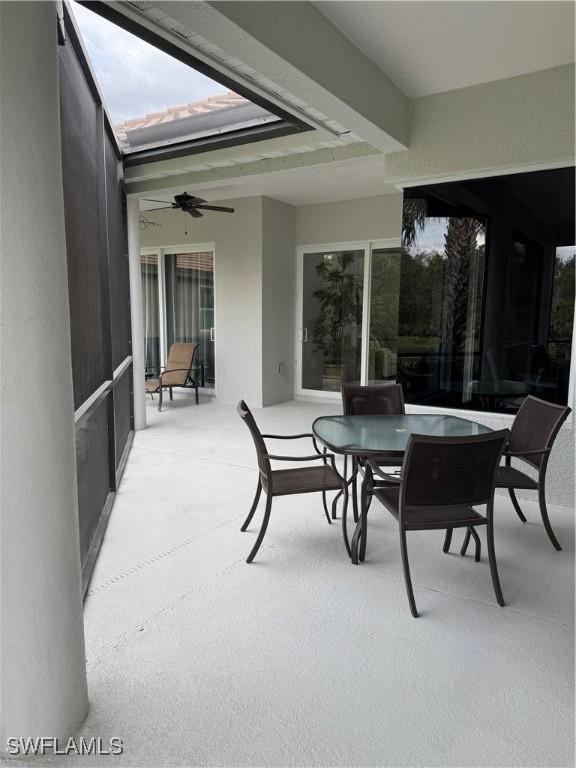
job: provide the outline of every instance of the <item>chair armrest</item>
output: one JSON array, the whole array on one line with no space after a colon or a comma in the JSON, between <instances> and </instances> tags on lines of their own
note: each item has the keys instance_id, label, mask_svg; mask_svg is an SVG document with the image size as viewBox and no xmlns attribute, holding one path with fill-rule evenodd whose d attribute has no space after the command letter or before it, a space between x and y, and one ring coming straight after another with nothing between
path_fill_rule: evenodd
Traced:
<instances>
[{"instance_id":1,"label":"chair armrest","mask_svg":"<svg viewBox=\"0 0 576 768\"><path fill-rule=\"evenodd\" d=\"M334 454L322 453L317 455L305 456L292 456L278 455L264 454L265 459L281 461L311 461L321 459L325 465L326 460L330 461L331 467L338 475L342 479L343 479L336 467Z\"/></svg>"},{"instance_id":2,"label":"chair armrest","mask_svg":"<svg viewBox=\"0 0 576 768\"><path fill-rule=\"evenodd\" d=\"M175 372L187 372L191 369L187 368L185 369L166 369L160 373L159 377L160 381L162 380L162 376L165 374Z\"/></svg>"},{"instance_id":3,"label":"chair armrest","mask_svg":"<svg viewBox=\"0 0 576 768\"><path fill-rule=\"evenodd\" d=\"M264 438L275 439L284 439L288 440L293 439L297 439L309 437L314 439L314 435L311 433L300 433L302 434L288 435L268 434L264 434L260 435Z\"/></svg>"},{"instance_id":4,"label":"chair armrest","mask_svg":"<svg viewBox=\"0 0 576 768\"><path fill-rule=\"evenodd\" d=\"M372 460L367 460L366 463L370 468L373 474L387 482L390 482L398 484L401 482L401 477L383 472L381 468Z\"/></svg>"},{"instance_id":5,"label":"chair armrest","mask_svg":"<svg viewBox=\"0 0 576 768\"><path fill-rule=\"evenodd\" d=\"M266 434L260 435L265 439L292 440L296 439L309 438L312 440L316 453L322 455L319 449L317 444L315 435L311 433L300 433L302 434L288 435Z\"/></svg>"},{"instance_id":6,"label":"chair armrest","mask_svg":"<svg viewBox=\"0 0 576 768\"><path fill-rule=\"evenodd\" d=\"M546 448L542 449L525 451L505 451L503 454L504 457L519 457L535 455L540 455L550 453L551 448Z\"/></svg>"}]
</instances>

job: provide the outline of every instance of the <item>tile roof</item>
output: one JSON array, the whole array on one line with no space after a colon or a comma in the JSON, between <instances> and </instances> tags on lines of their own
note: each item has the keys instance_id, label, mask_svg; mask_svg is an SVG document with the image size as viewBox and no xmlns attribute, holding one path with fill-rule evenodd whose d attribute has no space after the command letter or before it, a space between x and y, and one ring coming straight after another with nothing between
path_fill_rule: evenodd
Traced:
<instances>
[{"instance_id":1,"label":"tile roof","mask_svg":"<svg viewBox=\"0 0 576 768\"><path fill-rule=\"evenodd\" d=\"M126 134L131 131L172 122L181 119L209 113L240 106L251 104L248 100L232 91L186 104L169 108L165 110L148 114L144 116L128 120L114 126L114 132L120 142L126 141Z\"/></svg>"}]
</instances>

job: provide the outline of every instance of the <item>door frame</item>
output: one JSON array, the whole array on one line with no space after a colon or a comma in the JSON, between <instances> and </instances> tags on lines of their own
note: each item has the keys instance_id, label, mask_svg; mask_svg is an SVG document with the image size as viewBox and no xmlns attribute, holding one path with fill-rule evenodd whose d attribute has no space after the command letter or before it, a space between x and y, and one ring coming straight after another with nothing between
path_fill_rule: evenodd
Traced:
<instances>
[{"instance_id":1,"label":"door frame","mask_svg":"<svg viewBox=\"0 0 576 768\"><path fill-rule=\"evenodd\" d=\"M216 284L217 280L216 271L216 250L214 242L153 246L140 247L140 255L158 255L158 278L159 282L158 297L159 324L161 332L160 337L160 358L165 361L167 354L167 322L166 299L165 263L164 254L189 254L207 252L211 252L213 256L214 327L216 332L217 326L217 319ZM214 388L201 387L197 388L202 395L217 397L218 378L217 373L217 340L215 332L213 340L214 348L214 368L215 384Z\"/></svg>"},{"instance_id":2,"label":"door frame","mask_svg":"<svg viewBox=\"0 0 576 768\"><path fill-rule=\"evenodd\" d=\"M332 250L336 251L347 250L364 250L364 258L361 345L361 362L360 379L362 386L368 382L369 352L370 304L371 296L372 250L400 248L401 239L397 237L344 242L320 243L304 245L299 245L296 250L296 287L295 304L296 308L294 336L295 350L295 369L294 388L295 396L335 400L341 397L340 393L321 390L313 390L302 387L302 361L303 327L302 323L303 301L303 262L305 254Z\"/></svg>"}]
</instances>

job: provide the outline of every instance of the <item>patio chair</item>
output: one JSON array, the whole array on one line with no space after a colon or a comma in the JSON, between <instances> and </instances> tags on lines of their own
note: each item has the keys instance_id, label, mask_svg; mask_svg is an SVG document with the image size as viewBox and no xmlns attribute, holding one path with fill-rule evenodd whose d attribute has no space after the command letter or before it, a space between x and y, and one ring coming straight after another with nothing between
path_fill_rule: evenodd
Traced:
<instances>
[{"instance_id":1,"label":"patio chair","mask_svg":"<svg viewBox=\"0 0 576 768\"><path fill-rule=\"evenodd\" d=\"M286 435L261 434L252 414L244 401L239 401L237 408L238 413L249 429L255 445L259 471L256 493L250 510L241 528L242 532L246 531L255 513L263 489L266 495L266 505L263 519L257 539L248 556L247 563L251 563L259 550L268 526L273 497L316 492L322 493L324 512L328 523L332 524L326 501L326 493L330 491L340 491L344 493L346 507L348 494L346 482L336 469L334 454L320 452L314 436L310 433ZM266 446L265 439L291 440L311 437L315 455L297 456L275 455L270 454ZM298 467L294 469L272 470L270 460L297 462L322 461L321 466L311 467Z\"/></svg>"},{"instance_id":2,"label":"patio chair","mask_svg":"<svg viewBox=\"0 0 576 768\"><path fill-rule=\"evenodd\" d=\"M498 468L496 479L496 488L504 488L508 490L514 509L522 522L526 522L526 518L520 506L515 493L515 489L537 490L541 517L548 536L555 549L561 551L561 546L551 526L546 505L545 492L546 471L551 450L561 426L571 411L569 407L550 403L529 395L523 402L514 420L511 431L510 440L504 453L505 465ZM536 479L512 466L513 457L524 462L538 472ZM467 531L460 553L465 556L470 538L470 532Z\"/></svg>"},{"instance_id":3,"label":"patio chair","mask_svg":"<svg viewBox=\"0 0 576 768\"><path fill-rule=\"evenodd\" d=\"M392 415L405 413L405 408L402 384L390 383L371 385L362 385L343 383L341 389L344 415ZM390 455L384 454L379 456L373 457L373 461L380 466L401 467L403 459ZM354 522L358 521L357 486L357 481L355 478L352 485L352 501ZM363 460L354 460L353 471L357 470L355 466L363 467ZM394 476L390 476L389 480L395 480ZM368 507L372 499L368 498Z\"/></svg>"},{"instance_id":4,"label":"patio chair","mask_svg":"<svg viewBox=\"0 0 576 768\"><path fill-rule=\"evenodd\" d=\"M400 486L392 483L374 488L374 495L399 522L401 556L408 598L412 615L418 617L410 574L406 535L408 531L445 529L448 545L454 528L462 527L470 529L486 524L489 562L493 585L498 604L505 606L498 574L494 548L493 519L493 507L496 473L503 451L510 434L507 429L470 437L446 437L411 435L407 447ZM354 535L352 544L353 562L357 563L359 543L361 537L360 559L364 560L367 534L366 507L363 503L361 520ZM371 482L372 473L377 476L381 474L379 466L369 459L365 484ZM472 507L486 504L486 516L481 514Z\"/></svg>"},{"instance_id":5,"label":"patio chair","mask_svg":"<svg viewBox=\"0 0 576 768\"><path fill-rule=\"evenodd\" d=\"M168 359L158 378L147 379L145 383L146 392L152 395L157 393L159 397L158 411L162 410L163 396L163 390L168 388L170 400L174 400L172 391L174 387L194 389L196 405L199 403L198 386L191 375L191 371L198 345L194 343L184 343L178 342L171 345L169 351Z\"/></svg>"}]
</instances>

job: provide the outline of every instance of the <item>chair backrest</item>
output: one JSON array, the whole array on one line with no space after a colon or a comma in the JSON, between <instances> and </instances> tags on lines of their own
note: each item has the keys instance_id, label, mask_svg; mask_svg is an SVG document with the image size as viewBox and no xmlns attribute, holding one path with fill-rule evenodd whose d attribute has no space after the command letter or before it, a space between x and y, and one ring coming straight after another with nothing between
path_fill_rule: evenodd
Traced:
<instances>
[{"instance_id":1,"label":"chair backrest","mask_svg":"<svg viewBox=\"0 0 576 768\"><path fill-rule=\"evenodd\" d=\"M184 386L186 383L191 370L194 358L198 345L194 343L175 342L170 347L168 357L166 364L166 371L162 377L162 384L169 386Z\"/></svg>"},{"instance_id":2,"label":"chair backrest","mask_svg":"<svg viewBox=\"0 0 576 768\"><path fill-rule=\"evenodd\" d=\"M421 508L433 506L470 505L487 504L493 499L496 472L510 432L505 429L474 436L448 437L413 435L409 439L403 464L401 492L401 510L407 508Z\"/></svg>"},{"instance_id":3,"label":"chair backrest","mask_svg":"<svg viewBox=\"0 0 576 768\"><path fill-rule=\"evenodd\" d=\"M572 410L568 407L551 403L532 396L527 396L519 409L512 426L509 447L510 453L546 449L551 448L562 424ZM539 469L546 458L546 454L539 454L529 457L519 457L533 466Z\"/></svg>"},{"instance_id":4,"label":"chair backrest","mask_svg":"<svg viewBox=\"0 0 576 768\"><path fill-rule=\"evenodd\" d=\"M402 385L394 383L362 386L360 385L344 383L341 388L344 415L357 415L404 414L405 410Z\"/></svg>"},{"instance_id":5,"label":"chair backrest","mask_svg":"<svg viewBox=\"0 0 576 768\"><path fill-rule=\"evenodd\" d=\"M240 416L249 429L255 445L258 464L263 483L265 488L271 469L269 460L265 458L267 451L266 445L259 429L252 414L245 401L241 400L237 406L237 411Z\"/></svg>"}]
</instances>

